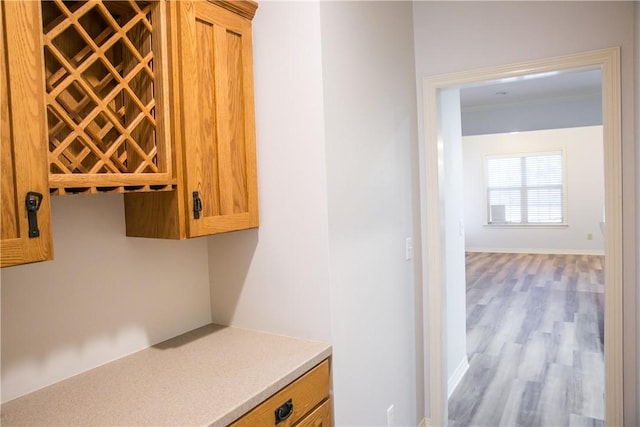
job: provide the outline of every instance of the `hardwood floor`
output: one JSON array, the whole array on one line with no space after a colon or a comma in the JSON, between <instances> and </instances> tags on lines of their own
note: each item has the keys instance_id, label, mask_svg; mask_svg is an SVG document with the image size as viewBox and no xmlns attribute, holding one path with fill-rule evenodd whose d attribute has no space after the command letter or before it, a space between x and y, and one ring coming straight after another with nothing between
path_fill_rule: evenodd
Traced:
<instances>
[{"instance_id":1,"label":"hardwood floor","mask_svg":"<svg viewBox=\"0 0 640 427\"><path fill-rule=\"evenodd\" d=\"M466 257L467 297L467 351L470 367L449 400L449 427L487 426L540 427L604 426L604 370L603 347L604 273L604 256L467 253Z\"/></svg>"}]
</instances>

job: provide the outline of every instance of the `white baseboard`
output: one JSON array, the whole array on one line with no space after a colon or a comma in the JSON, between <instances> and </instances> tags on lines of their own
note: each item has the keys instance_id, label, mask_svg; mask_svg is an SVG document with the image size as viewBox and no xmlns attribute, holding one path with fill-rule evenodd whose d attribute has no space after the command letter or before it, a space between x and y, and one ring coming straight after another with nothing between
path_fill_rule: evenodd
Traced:
<instances>
[{"instance_id":1,"label":"white baseboard","mask_svg":"<svg viewBox=\"0 0 640 427\"><path fill-rule=\"evenodd\" d=\"M430 419L425 417L425 418L422 419L418 426L419 427L430 427Z\"/></svg>"},{"instance_id":2,"label":"white baseboard","mask_svg":"<svg viewBox=\"0 0 640 427\"><path fill-rule=\"evenodd\" d=\"M448 397L449 399L460 382L462 378L469 368L468 358L465 355L451 376L448 380Z\"/></svg>"},{"instance_id":3,"label":"white baseboard","mask_svg":"<svg viewBox=\"0 0 640 427\"><path fill-rule=\"evenodd\" d=\"M465 252L492 253L507 253L530 254L542 254L565 255L599 255L603 256L605 254L604 250L593 250L571 249L542 249L520 248L466 248Z\"/></svg>"}]
</instances>

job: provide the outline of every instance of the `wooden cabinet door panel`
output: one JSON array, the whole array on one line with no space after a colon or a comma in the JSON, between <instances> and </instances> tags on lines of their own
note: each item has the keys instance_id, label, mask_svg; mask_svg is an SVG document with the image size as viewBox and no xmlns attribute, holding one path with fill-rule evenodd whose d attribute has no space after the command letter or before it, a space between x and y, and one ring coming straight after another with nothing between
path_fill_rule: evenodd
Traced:
<instances>
[{"instance_id":1,"label":"wooden cabinet door panel","mask_svg":"<svg viewBox=\"0 0 640 427\"><path fill-rule=\"evenodd\" d=\"M193 237L221 232L257 227L258 223L254 111L253 107L251 25L250 21L209 2L197 1L184 3L181 9L180 37L183 113L181 119L183 126L183 143L185 148L186 196L188 205L193 211L194 199L193 192L197 192L202 205L199 219L194 218L193 212L189 212L189 235Z\"/></svg>"},{"instance_id":2,"label":"wooden cabinet door panel","mask_svg":"<svg viewBox=\"0 0 640 427\"><path fill-rule=\"evenodd\" d=\"M331 399L327 399L327 400L314 410L297 424L295 427L332 427L332 416Z\"/></svg>"},{"instance_id":3,"label":"wooden cabinet door panel","mask_svg":"<svg viewBox=\"0 0 640 427\"><path fill-rule=\"evenodd\" d=\"M50 203L47 167L47 139L44 100L43 60L40 48L40 25L39 2L0 2L0 77L1 117L0 132L1 142L0 153L2 170L0 263L1 267L51 259L53 255L50 220ZM39 237L30 238L26 204L27 192L37 192L43 196L37 215Z\"/></svg>"}]
</instances>

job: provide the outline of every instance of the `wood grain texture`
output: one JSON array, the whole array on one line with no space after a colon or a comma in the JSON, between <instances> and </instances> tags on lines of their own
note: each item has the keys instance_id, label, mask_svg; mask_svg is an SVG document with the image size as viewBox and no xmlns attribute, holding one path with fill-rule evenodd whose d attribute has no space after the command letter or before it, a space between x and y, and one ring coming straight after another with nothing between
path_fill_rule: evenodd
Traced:
<instances>
[{"instance_id":1,"label":"wood grain texture","mask_svg":"<svg viewBox=\"0 0 640 427\"><path fill-rule=\"evenodd\" d=\"M332 414L331 399L328 399L315 409L307 416L298 423L295 427L332 427Z\"/></svg>"},{"instance_id":2,"label":"wood grain texture","mask_svg":"<svg viewBox=\"0 0 640 427\"><path fill-rule=\"evenodd\" d=\"M258 7L257 2L249 0L208 0L217 5L241 16L249 20L252 20L255 14Z\"/></svg>"},{"instance_id":3,"label":"wood grain texture","mask_svg":"<svg viewBox=\"0 0 640 427\"><path fill-rule=\"evenodd\" d=\"M124 198L126 235L130 237L147 237L173 239L184 239L185 235L184 222L178 217L178 189L170 192L156 193L127 193Z\"/></svg>"},{"instance_id":4,"label":"wood grain texture","mask_svg":"<svg viewBox=\"0 0 640 427\"><path fill-rule=\"evenodd\" d=\"M180 49L179 38L179 2L167 2L166 35L170 47L164 57L167 63L163 69L168 80L169 89L168 94L165 98L167 103L166 110L171 113L166 119L171 123L167 126L170 132L172 156L172 170L176 178L180 183L173 192L160 192L141 194L128 193L124 195L126 236L137 237L178 239L185 239L187 235L187 221L186 216L188 207L186 194L187 190L183 184L184 174L184 158L182 132L179 128L183 113L182 108L181 79L179 63L180 57L178 53Z\"/></svg>"},{"instance_id":5,"label":"wood grain texture","mask_svg":"<svg viewBox=\"0 0 640 427\"><path fill-rule=\"evenodd\" d=\"M4 240L18 238L19 236L18 219L18 205L16 195L16 188L13 153L13 140L11 130L11 121L9 107L10 98L8 92L9 82L7 54L4 44L4 27L2 7L0 5L0 21L2 24L2 29L0 33L0 103L0 152L2 173L1 192L0 227L0 239Z\"/></svg>"},{"instance_id":6,"label":"wood grain texture","mask_svg":"<svg viewBox=\"0 0 640 427\"><path fill-rule=\"evenodd\" d=\"M257 179L254 118L251 24L249 20L211 2L199 1L169 2L168 20L169 54L170 93L174 166L177 178L176 195L162 194L145 195L135 194L125 196L125 211L128 236L170 238L186 238L258 227ZM193 191L199 192L203 207L200 220L193 219Z\"/></svg>"},{"instance_id":7,"label":"wood grain texture","mask_svg":"<svg viewBox=\"0 0 640 427\"><path fill-rule=\"evenodd\" d=\"M7 84L3 89L3 106L8 108L2 115L2 211L7 210L15 221L5 221L5 215L2 216L2 239L0 247L0 263L2 267L45 260L54 258L51 234L50 205L47 177L46 119L44 105L44 88L43 59L39 41L41 28L39 2L2 2L0 15L2 38L0 57L3 71L2 80ZM37 214L40 237L28 238L28 224L25 206L26 195L30 190L43 194L42 203ZM9 193L9 198L5 198L5 190Z\"/></svg>"},{"instance_id":8,"label":"wood grain texture","mask_svg":"<svg viewBox=\"0 0 640 427\"><path fill-rule=\"evenodd\" d=\"M175 183L172 171L170 133L168 115L168 76L165 58L167 49L165 1L144 4L133 2L106 2L96 0L80 3L72 3L55 0L42 3L43 26L41 38L45 53L46 99L49 134L51 187L57 190L54 194L67 194L66 188L120 186L122 192L128 191L128 186L167 185Z\"/></svg>"},{"instance_id":9,"label":"wood grain texture","mask_svg":"<svg viewBox=\"0 0 640 427\"><path fill-rule=\"evenodd\" d=\"M215 30L214 26L207 22L196 20L196 31L198 41L196 45L197 55L200 60L198 65L197 88L199 95L196 100L198 106L194 112L199 115L197 121L199 138L206 139L207 143L194 144L193 148L198 151L191 157L193 160L188 168L201 177L199 186L201 198L208 201L203 206L203 216L217 216L221 214L220 205L220 190L218 162L219 155L218 148L218 121L216 107L216 98L217 94L215 82L216 72L216 66L212 48L215 38L214 34Z\"/></svg>"},{"instance_id":10,"label":"wood grain texture","mask_svg":"<svg viewBox=\"0 0 640 427\"><path fill-rule=\"evenodd\" d=\"M604 261L602 256L574 255L545 255L468 253L467 258L467 350L470 368L449 400L449 426L537 426L604 425L604 360L603 355Z\"/></svg>"},{"instance_id":11,"label":"wood grain texture","mask_svg":"<svg viewBox=\"0 0 640 427\"><path fill-rule=\"evenodd\" d=\"M275 426L275 410L291 399L293 406L293 412L287 419L279 423L278 426L289 427L294 425L303 418L318 405L329 397L330 383L329 362L327 359L292 383L275 394L257 407L235 422L231 424L231 427ZM326 425L321 422L326 420L326 408L313 416L308 425Z\"/></svg>"},{"instance_id":12,"label":"wood grain texture","mask_svg":"<svg viewBox=\"0 0 640 427\"><path fill-rule=\"evenodd\" d=\"M187 205L191 206L190 194L197 190L202 199L203 211L200 219L194 219L191 214L185 216L188 221L188 235L192 237L249 228L258 227L257 180L255 149L255 129L253 107L253 85L251 40L251 21L211 3L199 1L191 3L184 2L180 11L181 75L191 77L182 80L181 92L183 96L184 114L182 123L184 143Z\"/></svg>"},{"instance_id":13,"label":"wood grain texture","mask_svg":"<svg viewBox=\"0 0 640 427\"><path fill-rule=\"evenodd\" d=\"M240 78L229 78L227 84L227 104L229 111L229 122L228 126L229 132L230 157L229 162L231 169L232 185L229 190L233 197L231 213L243 213L248 211L247 164L245 144L246 144L244 116L245 109L244 102L242 41L241 36L231 31L225 31L227 58L228 76L240 76Z\"/></svg>"}]
</instances>

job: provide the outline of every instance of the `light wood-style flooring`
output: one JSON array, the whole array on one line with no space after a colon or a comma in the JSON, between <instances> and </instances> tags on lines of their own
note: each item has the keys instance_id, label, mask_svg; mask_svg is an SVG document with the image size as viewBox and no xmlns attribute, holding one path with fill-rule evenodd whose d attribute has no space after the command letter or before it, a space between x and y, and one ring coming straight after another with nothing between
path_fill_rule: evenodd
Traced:
<instances>
[{"instance_id":1,"label":"light wood-style flooring","mask_svg":"<svg viewBox=\"0 0 640 427\"><path fill-rule=\"evenodd\" d=\"M467 253L466 257L467 297L467 351L470 367L449 400L449 427L485 426L542 427L604 426L604 367L603 352L604 256Z\"/></svg>"}]
</instances>

